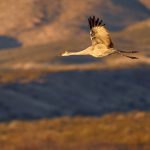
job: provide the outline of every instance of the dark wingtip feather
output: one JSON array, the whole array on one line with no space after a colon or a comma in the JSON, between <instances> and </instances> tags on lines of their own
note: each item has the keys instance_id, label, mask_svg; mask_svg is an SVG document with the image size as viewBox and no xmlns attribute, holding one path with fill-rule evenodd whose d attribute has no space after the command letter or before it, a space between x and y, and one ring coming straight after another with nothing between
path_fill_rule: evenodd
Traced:
<instances>
[{"instance_id":1,"label":"dark wingtip feather","mask_svg":"<svg viewBox=\"0 0 150 150\"><path fill-rule=\"evenodd\" d=\"M92 28L91 21L91 17L89 17L88 19L90 30Z\"/></svg>"},{"instance_id":2,"label":"dark wingtip feather","mask_svg":"<svg viewBox=\"0 0 150 150\"><path fill-rule=\"evenodd\" d=\"M99 18L97 18L96 22L95 20L95 25L98 26L99 20Z\"/></svg>"},{"instance_id":3,"label":"dark wingtip feather","mask_svg":"<svg viewBox=\"0 0 150 150\"><path fill-rule=\"evenodd\" d=\"M102 24L103 20L100 20L98 24L100 26Z\"/></svg>"},{"instance_id":4,"label":"dark wingtip feather","mask_svg":"<svg viewBox=\"0 0 150 150\"><path fill-rule=\"evenodd\" d=\"M96 16L91 16L93 17L89 17L88 20L90 28L91 29L96 26L105 26L105 24L103 24L103 20L99 20L101 19L94 17Z\"/></svg>"},{"instance_id":5,"label":"dark wingtip feather","mask_svg":"<svg viewBox=\"0 0 150 150\"><path fill-rule=\"evenodd\" d=\"M92 27L96 26L95 25L95 16L93 16L92 21Z\"/></svg>"}]
</instances>

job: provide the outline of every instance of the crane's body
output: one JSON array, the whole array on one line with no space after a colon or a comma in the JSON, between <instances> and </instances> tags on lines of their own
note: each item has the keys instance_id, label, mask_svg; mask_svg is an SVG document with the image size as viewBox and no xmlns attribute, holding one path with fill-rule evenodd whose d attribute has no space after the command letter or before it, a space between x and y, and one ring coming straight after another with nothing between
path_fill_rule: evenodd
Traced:
<instances>
[{"instance_id":1,"label":"crane's body","mask_svg":"<svg viewBox=\"0 0 150 150\"><path fill-rule=\"evenodd\" d=\"M133 59L137 59L137 57L130 56L123 54L126 53L135 53L138 51L122 51L116 50L109 34L106 28L105 29L105 24L102 24L102 20L99 20L99 18L96 19L94 15L93 18L91 17L88 19L90 28L90 35L92 43L92 45L85 49L81 51L77 52L66 52L61 55L63 56L80 55L90 55L94 57L102 57L107 56L111 54L117 53L122 55L123 56Z\"/></svg>"}]
</instances>

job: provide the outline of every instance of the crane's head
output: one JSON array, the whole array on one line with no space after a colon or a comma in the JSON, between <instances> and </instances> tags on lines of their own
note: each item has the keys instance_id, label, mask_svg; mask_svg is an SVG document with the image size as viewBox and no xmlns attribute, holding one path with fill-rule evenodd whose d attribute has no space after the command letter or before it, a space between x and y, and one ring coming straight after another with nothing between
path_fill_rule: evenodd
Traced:
<instances>
[{"instance_id":1,"label":"crane's head","mask_svg":"<svg viewBox=\"0 0 150 150\"><path fill-rule=\"evenodd\" d=\"M62 56L68 56L68 52L66 50L65 52L60 55Z\"/></svg>"}]
</instances>

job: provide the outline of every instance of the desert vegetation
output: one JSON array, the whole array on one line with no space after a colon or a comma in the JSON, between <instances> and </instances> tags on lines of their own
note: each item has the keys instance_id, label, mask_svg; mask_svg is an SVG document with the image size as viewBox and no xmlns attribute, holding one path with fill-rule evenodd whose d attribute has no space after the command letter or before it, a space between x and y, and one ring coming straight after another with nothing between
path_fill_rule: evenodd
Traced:
<instances>
[{"instance_id":1,"label":"desert vegetation","mask_svg":"<svg viewBox=\"0 0 150 150\"><path fill-rule=\"evenodd\" d=\"M127 114L118 113L110 115L105 115L102 117L85 117L81 116L75 117L64 117L50 120L45 118L41 120L23 121L14 121L0 124L0 145L1 149L6 150L17 150L15 149L28 150L34 149L39 150L63 150L76 149L87 150L85 149L93 150L97 150L101 149L110 150L130 149L135 150L148 150L150 147L149 143L150 139L150 122L149 120L150 114L145 112L133 112L131 113L125 113Z\"/></svg>"}]
</instances>

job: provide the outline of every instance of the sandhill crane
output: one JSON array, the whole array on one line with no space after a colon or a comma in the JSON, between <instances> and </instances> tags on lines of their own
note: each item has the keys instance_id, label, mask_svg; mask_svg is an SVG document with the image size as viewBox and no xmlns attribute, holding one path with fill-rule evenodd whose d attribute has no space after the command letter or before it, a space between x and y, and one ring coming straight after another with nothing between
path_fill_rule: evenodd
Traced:
<instances>
[{"instance_id":1,"label":"sandhill crane","mask_svg":"<svg viewBox=\"0 0 150 150\"><path fill-rule=\"evenodd\" d=\"M92 45L85 49L81 51L77 52L66 52L62 54L62 56L79 55L90 55L94 57L103 57L112 54L117 53L123 56L133 59L137 59L137 57L129 56L123 53L135 53L138 51L121 51L114 48L114 45L111 39L110 35L107 30L105 26L106 25L102 23L104 22L98 18L95 18L95 16L92 17L89 17L88 19L90 30L90 35L92 43Z\"/></svg>"}]
</instances>

